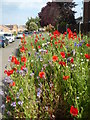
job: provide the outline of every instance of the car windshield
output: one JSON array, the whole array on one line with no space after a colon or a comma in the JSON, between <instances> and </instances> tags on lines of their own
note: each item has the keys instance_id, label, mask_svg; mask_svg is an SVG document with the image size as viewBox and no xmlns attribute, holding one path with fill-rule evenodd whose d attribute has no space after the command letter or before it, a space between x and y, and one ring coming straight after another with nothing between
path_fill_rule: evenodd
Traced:
<instances>
[{"instance_id":1,"label":"car windshield","mask_svg":"<svg viewBox=\"0 0 90 120\"><path fill-rule=\"evenodd\" d=\"M13 36L10 34L4 34L4 36Z\"/></svg>"},{"instance_id":2,"label":"car windshield","mask_svg":"<svg viewBox=\"0 0 90 120\"><path fill-rule=\"evenodd\" d=\"M24 34L22 33L17 33L20 34Z\"/></svg>"}]
</instances>

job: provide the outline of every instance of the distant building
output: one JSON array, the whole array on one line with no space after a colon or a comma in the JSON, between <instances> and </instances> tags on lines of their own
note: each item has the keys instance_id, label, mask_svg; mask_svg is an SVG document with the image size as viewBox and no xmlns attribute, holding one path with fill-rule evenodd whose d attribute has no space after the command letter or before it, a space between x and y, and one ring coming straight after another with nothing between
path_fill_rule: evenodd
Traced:
<instances>
[{"instance_id":1,"label":"distant building","mask_svg":"<svg viewBox=\"0 0 90 120\"><path fill-rule=\"evenodd\" d=\"M17 33L16 34L19 32L24 32L22 31L27 30L25 26L26 25L21 25L19 26L15 24L16 25L0 25L0 31L5 32Z\"/></svg>"},{"instance_id":2,"label":"distant building","mask_svg":"<svg viewBox=\"0 0 90 120\"><path fill-rule=\"evenodd\" d=\"M18 32L22 32L26 30L27 30L25 26L26 25L20 25L18 28Z\"/></svg>"},{"instance_id":3,"label":"distant building","mask_svg":"<svg viewBox=\"0 0 90 120\"><path fill-rule=\"evenodd\" d=\"M90 0L88 0L88 2L85 1L87 0L84 0L84 11L83 15L84 13L83 18L84 16L83 21L85 23L90 23Z\"/></svg>"},{"instance_id":4,"label":"distant building","mask_svg":"<svg viewBox=\"0 0 90 120\"><path fill-rule=\"evenodd\" d=\"M0 31L5 32L11 32L10 28L9 28L4 25L0 25Z\"/></svg>"}]
</instances>

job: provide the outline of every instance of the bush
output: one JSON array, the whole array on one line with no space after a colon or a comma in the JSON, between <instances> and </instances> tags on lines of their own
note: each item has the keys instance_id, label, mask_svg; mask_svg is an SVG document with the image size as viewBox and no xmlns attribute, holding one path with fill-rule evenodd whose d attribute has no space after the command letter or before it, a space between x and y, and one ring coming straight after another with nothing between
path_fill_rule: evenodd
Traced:
<instances>
[{"instance_id":1,"label":"bush","mask_svg":"<svg viewBox=\"0 0 90 120\"><path fill-rule=\"evenodd\" d=\"M36 30L34 31L38 30L38 27L36 23L35 22L31 22L29 28L30 31L33 31Z\"/></svg>"}]
</instances>

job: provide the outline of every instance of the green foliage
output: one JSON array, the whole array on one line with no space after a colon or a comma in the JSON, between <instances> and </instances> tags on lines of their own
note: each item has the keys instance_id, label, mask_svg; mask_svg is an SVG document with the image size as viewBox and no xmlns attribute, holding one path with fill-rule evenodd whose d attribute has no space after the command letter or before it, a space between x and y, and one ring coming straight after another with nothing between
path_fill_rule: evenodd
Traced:
<instances>
[{"instance_id":1,"label":"green foliage","mask_svg":"<svg viewBox=\"0 0 90 120\"><path fill-rule=\"evenodd\" d=\"M9 84L6 84L6 88L8 88L9 93L8 91L7 95L11 97L11 101L7 103L7 100L6 103L5 109L6 117L10 116L14 118L23 118L43 120L45 119L48 120L56 118L54 119L69 119L74 118L75 120L79 119L83 120L84 117L87 120L88 120L88 106L90 102L89 96L88 93L88 86L89 70L88 68L90 60L85 58L85 54L87 54L89 49L90 48L85 45L89 42L88 41L87 37L84 36L83 39L78 40L78 37L73 39L72 38L68 39L68 33L67 35L63 34L60 34L60 36L58 36L54 34L44 33L45 34L40 34L38 35L34 34L31 36L22 40L22 42L19 49L21 50L22 46L24 46L23 51L24 49L24 52L20 52L20 57L16 58L20 61L20 65L16 65L16 64L11 62L11 69L16 68L18 69L8 78L8 76L6 77L10 80L8 81L12 80L15 82L15 86L9 86ZM78 115L74 117L75 116L70 115L70 108L73 104L73 106L78 109ZM25 63L21 62L21 56L23 56L27 59ZM55 55L59 56L57 61L53 61L53 56ZM45 74L46 75L41 78L39 74L42 70ZM62 52L62 50L65 54L65 58L62 58L60 52ZM65 67L58 62L62 61L66 63ZM11 102L16 102L16 107L11 106ZM65 80L62 76L69 76L69 78ZM21 105L18 104L18 101L23 101L23 104ZM25 64L26 65L24 69L22 70L21 71L21 67ZM71 62L71 58L73 58L74 62ZM27 43L28 44L23 44L25 43L25 39L26 39ZM9 111L9 115L7 115L8 110ZM38 39L37 41L35 40ZM6 95L6 91L5 94Z\"/></svg>"},{"instance_id":2,"label":"green foliage","mask_svg":"<svg viewBox=\"0 0 90 120\"><path fill-rule=\"evenodd\" d=\"M30 19L29 17L26 23L26 27L28 30L29 32L30 30L30 23L33 22L38 26L39 29L40 27L40 19L38 17L34 18L31 17Z\"/></svg>"}]
</instances>

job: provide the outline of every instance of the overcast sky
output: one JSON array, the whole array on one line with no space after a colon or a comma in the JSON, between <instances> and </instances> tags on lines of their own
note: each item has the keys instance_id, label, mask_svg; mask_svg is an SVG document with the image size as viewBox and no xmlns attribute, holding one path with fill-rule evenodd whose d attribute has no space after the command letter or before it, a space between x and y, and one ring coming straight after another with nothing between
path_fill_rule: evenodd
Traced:
<instances>
[{"instance_id":1,"label":"overcast sky","mask_svg":"<svg viewBox=\"0 0 90 120\"><path fill-rule=\"evenodd\" d=\"M45 6L48 1L53 1L51 0L31 0L33 1L29 0L0 0L0 24L16 24L20 25L25 24L25 21L26 23L28 17L36 17L41 10L41 8ZM79 5L75 8L75 12L76 10L77 12L75 15L76 18L80 16L80 12L82 16L82 10L81 8L83 4L82 5L82 0L73 0Z\"/></svg>"}]
</instances>

